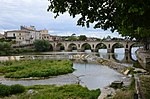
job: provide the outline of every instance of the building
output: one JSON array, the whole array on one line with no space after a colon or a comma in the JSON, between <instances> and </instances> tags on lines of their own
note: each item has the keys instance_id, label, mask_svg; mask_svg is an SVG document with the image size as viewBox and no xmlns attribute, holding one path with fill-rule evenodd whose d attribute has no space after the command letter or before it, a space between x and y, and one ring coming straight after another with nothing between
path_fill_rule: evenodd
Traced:
<instances>
[{"instance_id":1,"label":"building","mask_svg":"<svg viewBox=\"0 0 150 99\"><path fill-rule=\"evenodd\" d=\"M4 39L6 37L4 35L0 33L0 39Z\"/></svg>"},{"instance_id":2,"label":"building","mask_svg":"<svg viewBox=\"0 0 150 99\"><path fill-rule=\"evenodd\" d=\"M10 39L16 41L16 43L21 45L26 44L33 44L33 42L37 39L42 39L42 35L41 32L42 30L37 31L39 30L35 30L37 29L33 26L28 27L26 26L22 26L21 25L20 30L6 31L5 33L6 39Z\"/></svg>"},{"instance_id":3,"label":"building","mask_svg":"<svg viewBox=\"0 0 150 99\"><path fill-rule=\"evenodd\" d=\"M42 34L42 38L43 40L54 41L60 41L61 39L62 38L58 36L54 36L49 34Z\"/></svg>"}]
</instances>

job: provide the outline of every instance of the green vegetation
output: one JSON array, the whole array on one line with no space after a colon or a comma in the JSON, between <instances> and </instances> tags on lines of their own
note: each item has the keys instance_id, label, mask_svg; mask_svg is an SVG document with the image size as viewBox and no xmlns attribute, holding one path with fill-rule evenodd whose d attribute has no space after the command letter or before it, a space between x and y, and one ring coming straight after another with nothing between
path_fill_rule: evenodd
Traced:
<instances>
[{"instance_id":1,"label":"green vegetation","mask_svg":"<svg viewBox=\"0 0 150 99\"><path fill-rule=\"evenodd\" d=\"M120 90L120 92L119 90L113 98L114 99L134 99L134 95L132 91L124 91Z\"/></svg>"},{"instance_id":2,"label":"green vegetation","mask_svg":"<svg viewBox=\"0 0 150 99\"><path fill-rule=\"evenodd\" d=\"M98 45L95 47L98 49L106 49L108 47L104 44L102 43Z\"/></svg>"},{"instance_id":3,"label":"green vegetation","mask_svg":"<svg viewBox=\"0 0 150 99\"><path fill-rule=\"evenodd\" d=\"M0 55L9 55L11 52L11 43L7 42L0 42Z\"/></svg>"},{"instance_id":4,"label":"green vegetation","mask_svg":"<svg viewBox=\"0 0 150 99\"><path fill-rule=\"evenodd\" d=\"M144 76L144 75L140 77L140 83L141 91L140 91L142 95L142 99L150 99L150 76L148 75Z\"/></svg>"},{"instance_id":5,"label":"green vegetation","mask_svg":"<svg viewBox=\"0 0 150 99\"><path fill-rule=\"evenodd\" d=\"M88 43L84 43L86 44L83 44L82 48L85 50L91 49L91 47Z\"/></svg>"},{"instance_id":6,"label":"green vegetation","mask_svg":"<svg viewBox=\"0 0 150 99\"><path fill-rule=\"evenodd\" d=\"M35 49L40 52L42 52L52 50L52 47L51 49L49 41L43 40L35 40L34 43Z\"/></svg>"},{"instance_id":7,"label":"green vegetation","mask_svg":"<svg viewBox=\"0 0 150 99\"><path fill-rule=\"evenodd\" d=\"M133 67L138 68L142 68L143 70L143 68L138 61L137 61L133 63Z\"/></svg>"},{"instance_id":8,"label":"green vegetation","mask_svg":"<svg viewBox=\"0 0 150 99\"><path fill-rule=\"evenodd\" d=\"M80 35L79 37L79 41L83 41L87 40L87 37L84 35Z\"/></svg>"},{"instance_id":9,"label":"green vegetation","mask_svg":"<svg viewBox=\"0 0 150 99\"><path fill-rule=\"evenodd\" d=\"M5 42L7 41L3 41L1 42L0 40L0 56L12 55L17 54L29 52L33 52L36 50L34 49L29 49L21 48L15 49L11 47L11 46L13 42L14 41L9 41Z\"/></svg>"},{"instance_id":10,"label":"green vegetation","mask_svg":"<svg viewBox=\"0 0 150 99\"><path fill-rule=\"evenodd\" d=\"M99 89L95 90L89 90L85 87L83 87L80 85L66 85L62 86L48 85L34 85L36 86L31 86L25 87L26 89L26 91L20 94L16 94L15 96L4 97L5 99L9 98L10 99L97 99L100 93L100 90Z\"/></svg>"},{"instance_id":11,"label":"green vegetation","mask_svg":"<svg viewBox=\"0 0 150 99\"><path fill-rule=\"evenodd\" d=\"M8 96L14 94L23 93L25 91L25 87L21 85L18 84L9 86L1 84L0 85L0 97Z\"/></svg>"},{"instance_id":12,"label":"green vegetation","mask_svg":"<svg viewBox=\"0 0 150 99\"><path fill-rule=\"evenodd\" d=\"M73 72L74 69L72 67L73 65L71 61L67 60L24 60L20 61L15 61L1 62L2 66L0 66L0 73L3 73L6 78L21 78L38 77L44 77L55 76L63 74L65 74Z\"/></svg>"}]
</instances>

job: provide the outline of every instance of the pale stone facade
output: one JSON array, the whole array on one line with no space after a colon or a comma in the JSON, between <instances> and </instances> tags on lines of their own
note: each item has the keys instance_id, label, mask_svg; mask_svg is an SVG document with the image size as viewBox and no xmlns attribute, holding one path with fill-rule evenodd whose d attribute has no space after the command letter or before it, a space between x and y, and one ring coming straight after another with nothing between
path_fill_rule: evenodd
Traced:
<instances>
[{"instance_id":1,"label":"pale stone facade","mask_svg":"<svg viewBox=\"0 0 150 99\"><path fill-rule=\"evenodd\" d=\"M6 37L4 35L0 33L0 39L2 39Z\"/></svg>"},{"instance_id":2,"label":"pale stone facade","mask_svg":"<svg viewBox=\"0 0 150 99\"><path fill-rule=\"evenodd\" d=\"M54 41L60 41L61 39L62 38L58 36L54 36L49 34L42 34L42 38L43 40Z\"/></svg>"},{"instance_id":3,"label":"pale stone facade","mask_svg":"<svg viewBox=\"0 0 150 99\"><path fill-rule=\"evenodd\" d=\"M33 26L28 27L24 26L22 26L21 25L20 30L6 31L5 33L6 39L10 39L16 41L17 44L33 44L33 42L37 39L42 39L41 31L37 31L35 27Z\"/></svg>"}]
</instances>

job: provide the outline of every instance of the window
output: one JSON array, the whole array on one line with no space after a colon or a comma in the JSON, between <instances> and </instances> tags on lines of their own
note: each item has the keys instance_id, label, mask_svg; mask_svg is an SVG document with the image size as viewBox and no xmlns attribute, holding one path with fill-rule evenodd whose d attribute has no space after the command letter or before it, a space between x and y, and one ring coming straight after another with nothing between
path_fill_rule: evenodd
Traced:
<instances>
[{"instance_id":1,"label":"window","mask_svg":"<svg viewBox=\"0 0 150 99\"><path fill-rule=\"evenodd\" d=\"M15 37L15 33L13 33L13 37Z\"/></svg>"}]
</instances>

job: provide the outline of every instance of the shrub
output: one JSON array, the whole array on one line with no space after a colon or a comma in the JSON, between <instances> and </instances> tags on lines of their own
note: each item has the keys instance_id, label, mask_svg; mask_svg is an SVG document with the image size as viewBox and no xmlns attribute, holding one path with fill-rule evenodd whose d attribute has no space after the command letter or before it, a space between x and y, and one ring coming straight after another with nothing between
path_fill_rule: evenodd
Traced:
<instances>
[{"instance_id":1,"label":"shrub","mask_svg":"<svg viewBox=\"0 0 150 99\"><path fill-rule=\"evenodd\" d=\"M20 61L17 61L0 63L4 65L5 66L1 66L0 69L0 73L4 73L4 77L9 78L21 78L38 77L43 77L56 76L58 75L70 73L74 71L74 69L72 67L73 65L71 61L67 60L58 60L60 61L55 60L51 61L53 60L31 60L33 61L29 60L24 60Z\"/></svg>"},{"instance_id":2,"label":"shrub","mask_svg":"<svg viewBox=\"0 0 150 99\"><path fill-rule=\"evenodd\" d=\"M25 87L21 85L17 84L15 85L11 85L10 88L10 94L12 94L23 93L25 91Z\"/></svg>"},{"instance_id":3,"label":"shrub","mask_svg":"<svg viewBox=\"0 0 150 99\"><path fill-rule=\"evenodd\" d=\"M10 94L10 87L6 85L0 84L0 96L4 97L5 96L9 96Z\"/></svg>"}]
</instances>

